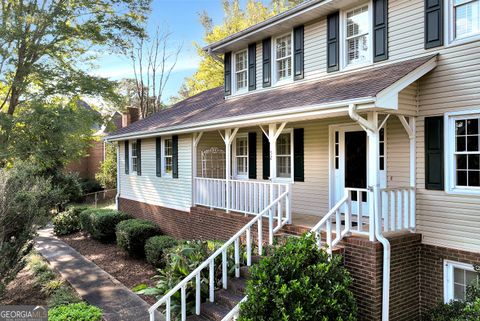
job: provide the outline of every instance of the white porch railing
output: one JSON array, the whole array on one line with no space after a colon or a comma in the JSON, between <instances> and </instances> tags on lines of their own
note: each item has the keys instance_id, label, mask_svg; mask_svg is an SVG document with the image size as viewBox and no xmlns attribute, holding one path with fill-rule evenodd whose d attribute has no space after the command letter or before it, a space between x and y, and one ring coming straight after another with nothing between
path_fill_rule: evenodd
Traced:
<instances>
[{"instance_id":1,"label":"white porch railing","mask_svg":"<svg viewBox=\"0 0 480 321\"><path fill-rule=\"evenodd\" d=\"M221 255L222 261L222 285L225 290L228 286L228 268L227 251L230 246L234 245L235 277L240 278L240 246L241 238L245 236L246 265L251 267L252 259L252 226L257 224L257 230L258 254L262 256L263 248L263 219L268 215L269 223L269 245L273 244L273 234L285 224L285 221L280 221L276 228L273 227L274 211L280 204L290 197L290 191L288 190L283 192L273 200L240 230L231 238L227 241L208 258L186 277L166 294L162 298L149 308L150 320L155 321L155 311L164 304L165 306L165 317L166 321L171 321L172 317L171 308L171 298L179 291L181 304L180 320L185 321L187 316L186 305L187 294L186 292L188 283L195 278L195 313L200 316L202 299L201 296L201 272L205 269L209 268L209 275L208 279L209 285L209 295L208 300L214 303L215 295L215 259Z\"/></svg>"},{"instance_id":2,"label":"white porch railing","mask_svg":"<svg viewBox=\"0 0 480 321\"><path fill-rule=\"evenodd\" d=\"M415 219L415 204L416 192L414 187L398 187L396 188L386 188L380 189L380 204L379 208L381 209L383 225L383 232L391 232L405 230L412 230L416 228Z\"/></svg>"}]
</instances>

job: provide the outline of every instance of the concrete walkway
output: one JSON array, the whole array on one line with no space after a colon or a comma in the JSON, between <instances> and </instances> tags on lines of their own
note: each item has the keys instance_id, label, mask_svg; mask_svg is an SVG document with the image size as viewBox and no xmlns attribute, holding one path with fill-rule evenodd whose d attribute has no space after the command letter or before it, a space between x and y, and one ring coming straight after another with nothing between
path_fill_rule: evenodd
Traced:
<instances>
[{"instance_id":1,"label":"concrete walkway","mask_svg":"<svg viewBox=\"0 0 480 321\"><path fill-rule=\"evenodd\" d=\"M51 228L47 228L39 231L39 235L35 240L35 248L61 275L78 292L81 297L89 303L98 307L103 310L104 319L108 321L149 321L149 316L148 311L149 305L137 295L92 262L84 257L67 244L53 236L53 232ZM165 318L158 312L155 319L161 321Z\"/></svg>"}]
</instances>

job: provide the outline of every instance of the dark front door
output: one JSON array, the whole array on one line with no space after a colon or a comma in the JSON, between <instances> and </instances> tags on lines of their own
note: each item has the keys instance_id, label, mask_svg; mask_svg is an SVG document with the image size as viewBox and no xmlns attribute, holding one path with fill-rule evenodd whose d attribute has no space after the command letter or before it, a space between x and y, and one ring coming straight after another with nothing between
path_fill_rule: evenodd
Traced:
<instances>
[{"instance_id":1,"label":"dark front door","mask_svg":"<svg viewBox=\"0 0 480 321\"><path fill-rule=\"evenodd\" d=\"M367 188L367 136L365 131L356 131L354 132L345 132L345 187L350 188ZM351 199L356 200L356 196L354 192ZM362 201L366 201L366 197L362 194Z\"/></svg>"}]
</instances>

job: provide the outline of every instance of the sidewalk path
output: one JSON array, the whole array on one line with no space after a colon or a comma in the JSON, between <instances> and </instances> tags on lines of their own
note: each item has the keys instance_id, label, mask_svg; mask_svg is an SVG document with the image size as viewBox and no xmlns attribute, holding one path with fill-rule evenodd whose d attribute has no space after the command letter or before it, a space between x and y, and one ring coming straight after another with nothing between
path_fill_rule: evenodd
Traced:
<instances>
[{"instance_id":1,"label":"sidewalk path","mask_svg":"<svg viewBox=\"0 0 480 321\"><path fill-rule=\"evenodd\" d=\"M53 236L53 232L51 228L47 228L39 231L39 235L35 240L35 248L61 275L79 294L84 299L89 303L98 307L103 310L104 319L108 321L149 321L149 316L148 311L149 305L137 295L92 262L84 257L70 246ZM155 320L161 321L165 318L159 313L157 313Z\"/></svg>"}]
</instances>

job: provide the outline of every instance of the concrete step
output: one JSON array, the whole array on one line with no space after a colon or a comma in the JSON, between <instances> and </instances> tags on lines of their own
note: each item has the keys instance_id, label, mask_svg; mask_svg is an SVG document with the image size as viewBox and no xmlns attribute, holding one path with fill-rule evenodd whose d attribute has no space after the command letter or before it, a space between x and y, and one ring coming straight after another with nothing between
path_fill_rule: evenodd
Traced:
<instances>
[{"instance_id":1,"label":"concrete step","mask_svg":"<svg viewBox=\"0 0 480 321\"><path fill-rule=\"evenodd\" d=\"M206 319L212 321L220 321L229 313L231 309L216 302L210 303L212 302L205 302L201 307L201 315Z\"/></svg>"},{"instance_id":2,"label":"concrete step","mask_svg":"<svg viewBox=\"0 0 480 321\"><path fill-rule=\"evenodd\" d=\"M200 315L191 315L186 318L186 321L207 321L209 320Z\"/></svg>"},{"instance_id":3,"label":"concrete step","mask_svg":"<svg viewBox=\"0 0 480 321\"><path fill-rule=\"evenodd\" d=\"M244 295L246 284L246 278L242 277L238 278L232 278L228 280L228 287L229 291L235 294L240 295Z\"/></svg>"},{"instance_id":4,"label":"concrete step","mask_svg":"<svg viewBox=\"0 0 480 321\"><path fill-rule=\"evenodd\" d=\"M243 299L243 295L228 290L222 289L215 291L215 302L226 307L230 309L232 309Z\"/></svg>"}]
</instances>

